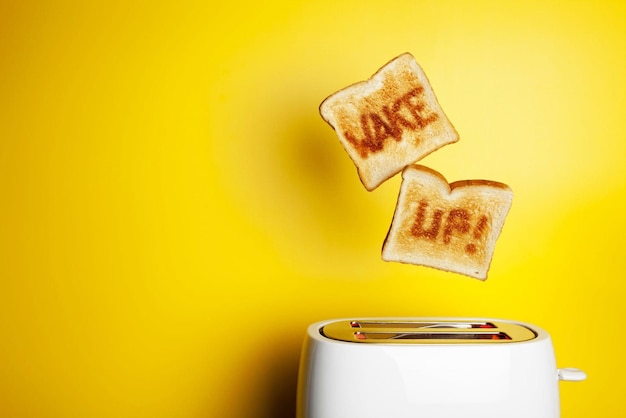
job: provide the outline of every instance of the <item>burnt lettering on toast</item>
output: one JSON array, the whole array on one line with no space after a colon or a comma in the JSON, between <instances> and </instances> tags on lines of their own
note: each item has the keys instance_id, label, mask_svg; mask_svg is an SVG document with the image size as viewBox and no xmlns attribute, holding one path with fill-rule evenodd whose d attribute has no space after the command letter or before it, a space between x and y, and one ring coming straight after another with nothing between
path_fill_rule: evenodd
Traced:
<instances>
[{"instance_id":1,"label":"burnt lettering on toast","mask_svg":"<svg viewBox=\"0 0 626 418\"><path fill-rule=\"evenodd\" d=\"M440 209L428 210L429 203L425 200L419 202L417 211L410 231L412 236L418 239L424 239L435 241L439 239L445 244L450 244L451 240L453 236L461 237L469 235L469 239L480 240L489 227L489 218L485 215L479 216L473 225L474 220L471 215L466 209L460 208L455 208L448 211L444 222L444 211ZM470 242L464 248L468 254L474 254L478 249L476 242Z\"/></svg>"},{"instance_id":2,"label":"burnt lettering on toast","mask_svg":"<svg viewBox=\"0 0 626 418\"><path fill-rule=\"evenodd\" d=\"M470 224L469 222L470 216L467 210L463 209L454 209L449 212L447 219L446 225L444 231L443 242L447 244L450 242L452 234L456 232L462 235L468 232L470 228Z\"/></svg>"},{"instance_id":3,"label":"burnt lettering on toast","mask_svg":"<svg viewBox=\"0 0 626 418\"><path fill-rule=\"evenodd\" d=\"M474 230L473 234L473 238L477 240L481 239L483 234L487 229L489 220L486 215L482 215L479 219ZM473 243L468 243L465 248L466 252L472 254L476 252L478 247Z\"/></svg>"},{"instance_id":4,"label":"burnt lettering on toast","mask_svg":"<svg viewBox=\"0 0 626 418\"><path fill-rule=\"evenodd\" d=\"M349 130L344 132L345 137L357 150L362 158L366 158L369 154L383 150L386 141L390 138L399 142L402 138L403 130L421 130L438 119L438 114L425 111L424 95L424 86L418 86L394 101L392 105L384 105L379 112L371 112L360 114L360 125L363 135L359 138Z\"/></svg>"},{"instance_id":5,"label":"burnt lettering on toast","mask_svg":"<svg viewBox=\"0 0 626 418\"><path fill-rule=\"evenodd\" d=\"M418 238L423 237L435 241L439 233L443 211L439 210L435 210L428 226L425 226L426 214L426 210L429 204L425 201L420 201L414 224L411 229L411 234Z\"/></svg>"}]
</instances>

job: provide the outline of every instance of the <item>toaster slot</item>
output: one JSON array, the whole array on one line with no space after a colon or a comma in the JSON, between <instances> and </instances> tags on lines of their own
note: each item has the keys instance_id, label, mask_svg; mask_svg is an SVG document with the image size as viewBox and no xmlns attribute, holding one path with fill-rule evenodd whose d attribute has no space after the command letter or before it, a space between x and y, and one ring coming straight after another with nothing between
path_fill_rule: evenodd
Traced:
<instances>
[{"instance_id":1,"label":"toaster slot","mask_svg":"<svg viewBox=\"0 0 626 418\"><path fill-rule=\"evenodd\" d=\"M328 338L346 342L361 343L406 344L454 344L509 343L527 341L536 337L536 333L521 324L499 320L483 319L429 318L422 318L409 319L401 318L364 319L339 320L326 324L320 329L320 333Z\"/></svg>"},{"instance_id":2,"label":"toaster slot","mask_svg":"<svg viewBox=\"0 0 626 418\"><path fill-rule=\"evenodd\" d=\"M421 322L417 321L405 322L387 321L389 322L377 321L351 321L349 325L353 328L384 329L387 328L411 328L428 329L433 328L444 329L448 328L457 329L492 329L497 327L493 323L487 322L453 322L449 321L433 322Z\"/></svg>"},{"instance_id":3,"label":"toaster slot","mask_svg":"<svg viewBox=\"0 0 626 418\"><path fill-rule=\"evenodd\" d=\"M444 340L489 340L493 341L506 340L511 340L510 336L503 332L478 332L474 333L464 332L438 332L434 333L426 332L406 332L402 333L380 332L355 332L354 337L358 340Z\"/></svg>"}]
</instances>

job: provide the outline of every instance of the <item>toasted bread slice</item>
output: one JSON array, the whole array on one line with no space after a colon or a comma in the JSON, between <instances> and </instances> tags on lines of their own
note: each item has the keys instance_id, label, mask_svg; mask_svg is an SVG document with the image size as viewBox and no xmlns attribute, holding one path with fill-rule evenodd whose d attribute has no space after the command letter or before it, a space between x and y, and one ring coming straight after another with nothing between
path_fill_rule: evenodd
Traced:
<instances>
[{"instance_id":1,"label":"toasted bread slice","mask_svg":"<svg viewBox=\"0 0 626 418\"><path fill-rule=\"evenodd\" d=\"M458 134L442 110L422 69L411 54L405 53L394 59L384 66L369 79L344 88L325 99L320 106L320 115L336 132L343 146L356 166L360 180L367 190L372 190L404 168L443 146L458 141Z\"/></svg>"},{"instance_id":2,"label":"toasted bread slice","mask_svg":"<svg viewBox=\"0 0 626 418\"><path fill-rule=\"evenodd\" d=\"M382 249L382 260L427 266L484 280L487 276L496 243L512 203L513 192L506 184L485 180L469 180L456 182L449 184L443 176L435 171L419 165L410 165L403 170L401 187L393 219Z\"/></svg>"}]
</instances>

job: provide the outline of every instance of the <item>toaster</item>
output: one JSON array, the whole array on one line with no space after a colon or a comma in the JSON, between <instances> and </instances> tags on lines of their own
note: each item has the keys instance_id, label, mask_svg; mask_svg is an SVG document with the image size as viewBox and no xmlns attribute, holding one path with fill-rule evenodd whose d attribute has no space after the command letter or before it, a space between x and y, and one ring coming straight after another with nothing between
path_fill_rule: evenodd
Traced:
<instances>
[{"instance_id":1,"label":"toaster","mask_svg":"<svg viewBox=\"0 0 626 418\"><path fill-rule=\"evenodd\" d=\"M307 330L300 361L297 400L297 418L555 418L560 416L559 381L581 381L587 377L583 371L573 368L557 368L551 339L548 333L534 325L499 319L413 318L354 318L323 321L310 325Z\"/></svg>"}]
</instances>

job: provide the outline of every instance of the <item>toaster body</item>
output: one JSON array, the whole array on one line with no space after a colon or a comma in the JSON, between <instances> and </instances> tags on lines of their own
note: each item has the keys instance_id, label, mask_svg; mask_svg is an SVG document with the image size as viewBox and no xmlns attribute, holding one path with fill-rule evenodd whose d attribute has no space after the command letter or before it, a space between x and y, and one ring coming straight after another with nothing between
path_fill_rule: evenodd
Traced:
<instances>
[{"instance_id":1,"label":"toaster body","mask_svg":"<svg viewBox=\"0 0 626 418\"><path fill-rule=\"evenodd\" d=\"M572 368L562 373L557 369L550 335L538 327L510 321L490 319L333 319L313 324L307 330L301 358L298 385L297 418L479 418L559 418L559 380L583 380L585 374Z\"/></svg>"}]
</instances>

